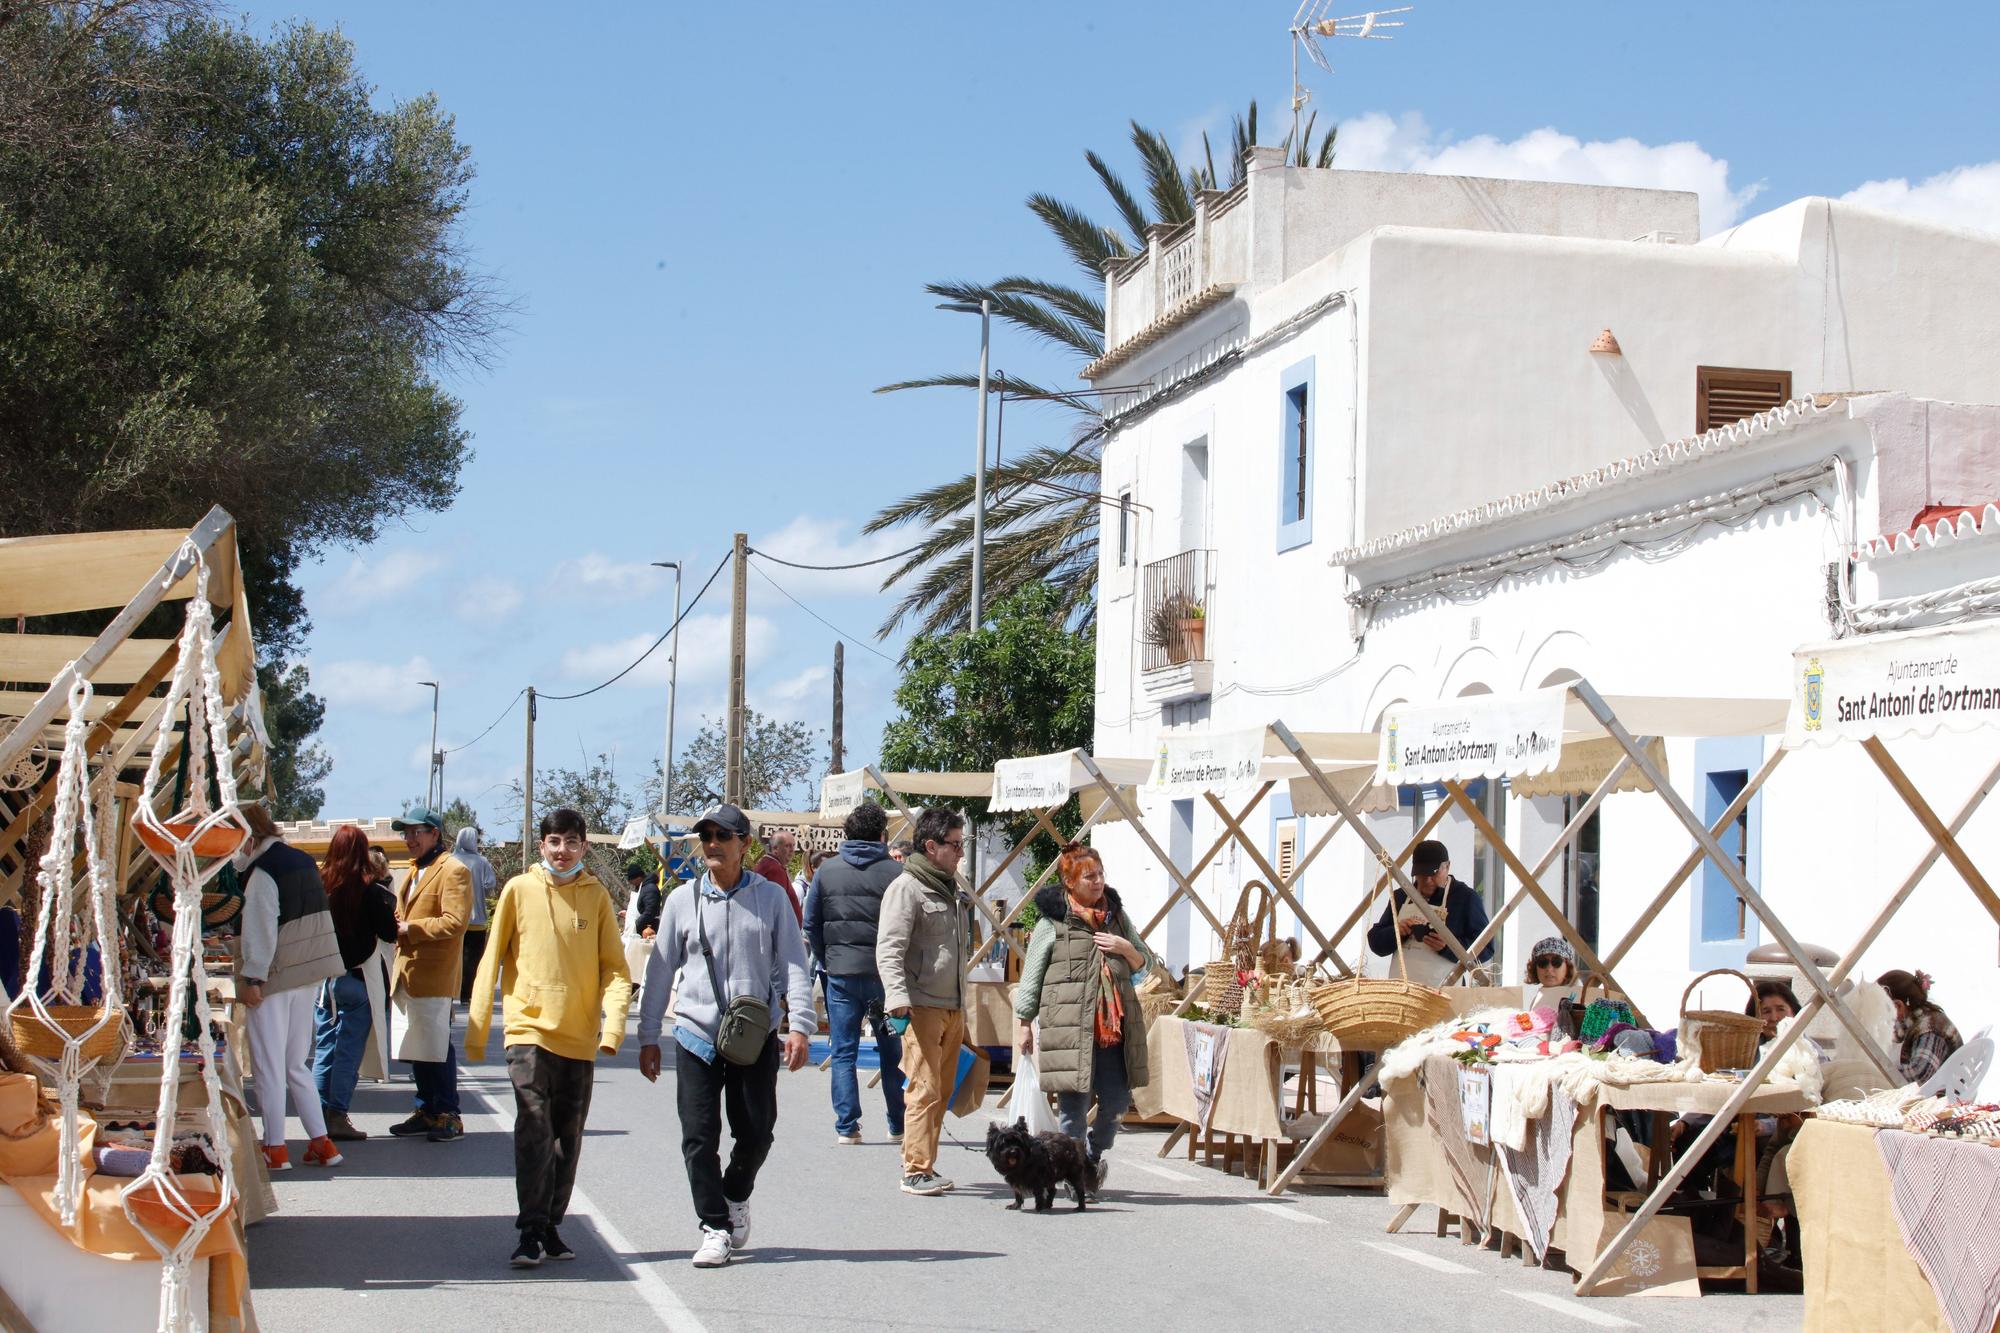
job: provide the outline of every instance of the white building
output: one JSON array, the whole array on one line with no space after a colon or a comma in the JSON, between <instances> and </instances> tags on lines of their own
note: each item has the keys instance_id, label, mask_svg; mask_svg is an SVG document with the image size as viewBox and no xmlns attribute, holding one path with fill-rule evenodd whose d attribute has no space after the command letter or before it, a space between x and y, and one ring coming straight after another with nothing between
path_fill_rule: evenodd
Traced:
<instances>
[{"instance_id":1,"label":"white building","mask_svg":"<svg viewBox=\"0 0 2000 1333\"><path fill-rule=\"evenodd\" d=\"M1108 354L1085 373L1109 404L1098 640L1097 753L1150 756L1162 731L1248 728L1281 718L1300 731L1370 731L1389 705L1532 688L1580 674L1607 694L1788 697L1790 651L1806 641L1924 622L1905 599L2000 576L2000 410L1957 405L2000 402L2000 240L1815 199L1799 200L1697 243L1696 199L1671 192L1287 168L1274 150L1257 150L1244 186L1203 197L1197 219L1107 272ZM1751 804L1739 838L1750 878L1804 940L1844 949L1928 844L1861 757L1837 751L1794 755ZM1921 967L1938 977L1938 1000L1972 1031L2000 1010L2000 932L1948 867L1942 867L1864 963L1864 972ZM1657 799L1616 795L1560 876L1569 916L1609 947L1692 846ZM1718 873L1702 870L1619 974L1651 1014L1672 1014L1691 972L1741 958L1762 937ZM1667 746L1671 774L1698 813L1720 810L1777 741L1681 740ZM1901 755L1947 815L1990 763L1991 742L1943 737ZM1359 896L1367 862L1347 833L1306 872L1305 905L1330 927ZM1169 882L1127 830L1101 832L1114 883L1151 915ZM1484 793L1488 814L1533 849L1562 826L1564 801ZM1186 865L1218 828L1203 802L1153 802L1147 818ZM1293 819L1282 789L1250 818L1278 864L1318 839L1318 819ZM1499 902L1512 883L1456 814L1443 826L1457 872ZM1176 964L1204 962L1214 939L1184 904L1171 917L1165 949ZM1148 620L1174 621L1183 595L1203 606L1201 640L1148 644ZM1547 922L1529 915L1505 931L1501 968L1514 981ZM1219 916L1254 869L1232 854L1204 876ZM2000 810L1969 826L1972 854L2000 870ZM1429 796L1379 820L1385 841L1401 846Z\"/></svg>"}]
</instances>

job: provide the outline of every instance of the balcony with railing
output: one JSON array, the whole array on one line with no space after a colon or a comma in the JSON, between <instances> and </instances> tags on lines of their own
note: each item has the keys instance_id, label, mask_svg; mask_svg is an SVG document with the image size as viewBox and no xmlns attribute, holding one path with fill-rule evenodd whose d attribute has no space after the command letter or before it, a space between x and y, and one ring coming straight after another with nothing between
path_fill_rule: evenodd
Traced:
<instances>
[{"instance_id":1,"label":"balcony with railing","mask_svg":"<svg viewBox=\"0 0 2000 1333\"><path fill-rule=\"evenodd\" d=\"M1138 631L1145 693L1149 699L1162 702L1207 696L1212 682L1209 607L1212 590L1213 551L1194 549L1143 566Z\"/></svg>"}]
</instances>

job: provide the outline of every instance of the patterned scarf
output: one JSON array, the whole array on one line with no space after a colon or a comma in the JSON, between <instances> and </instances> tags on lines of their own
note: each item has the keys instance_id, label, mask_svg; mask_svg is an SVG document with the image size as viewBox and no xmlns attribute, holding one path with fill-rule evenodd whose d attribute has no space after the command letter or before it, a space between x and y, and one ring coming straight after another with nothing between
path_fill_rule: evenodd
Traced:
<instances>
[{"instance_id":1,"label":"patterned scarf","mask_svg":"<svg viewBox=\"0 0 2000 1333\"><path fill-rule=\"evenodd\" d=\"M1108 956L1100 948L1097 953L1100 970L1100 995L1094 1018L1094 1033L1096 1045L1100 1047L1116 1046L1122 1041L1124 1012L1121 995L1109 965ZM1068 900L1068 907L1073 918L1093 933L1104 932L1109 916L1108 904L1092 908L1084 907L1072 895Z\"/></svg>"}]
</instances>

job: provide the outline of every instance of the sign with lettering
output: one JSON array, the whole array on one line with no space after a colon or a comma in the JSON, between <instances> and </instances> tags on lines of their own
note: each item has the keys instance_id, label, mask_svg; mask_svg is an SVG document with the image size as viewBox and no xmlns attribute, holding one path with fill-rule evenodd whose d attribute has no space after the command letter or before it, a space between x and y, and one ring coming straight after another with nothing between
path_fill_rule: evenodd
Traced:
<instances>
[{"instance_id":1,"label":"sign with lettering","mask_svg":"<svg viewBox=\"0 0 2000 1333\"><path fill-rule=\"evenodd\" d=\"M1931 735L1939 730L1968 731L2000 723L2000 625L1989 624L1862 636L1800 649L1794 654L1794 688L1786 727L1786 747L1871 738L1888 739L1909 734Z\"/></svg>"},{"instance_id":2,"label":"sign with lettering","mask_svg":"<svg viewBox=\"0 0 2000 1333\"><path fill-rule=\"evenodd\" d=\"M821 811L822 816L829 819L843 819L865 799L867 774L864 770L829 775L823 780Z\"/></svg>"},{"instance_id":3,"label":"sign with lettering","mask_svg":"<svg viewBox=\"0 0 2000 1333\"><path fill-rule=\"evenodd\" d=\"M1062 804L1071 794L1071 780L1074 761L1072 750L1059 753L1000 761L995 765L992 800L989 808L995 812L1047 809Z\"/></svg>"},{"instance_id":4,"label":"sign with lettering","mask_svg":"<svg viewBox=\"0 0 2000 1333\"><path fill-rule=\"evenodd\" d=\"M1568 690L1559 686L1516 695L1475 695L1440 704L1391 709L1383 718L1377 768L1378 781L1393 786L1543 774L1556 766L1561 755L1564 709Z\"/></svg>"},{"instance_id":5,"label":"sign with lettering","mask_svg":"<svg viewBox=\"0 0 2000 1333\"><path fill-rule=\"evenodd\" d=\"M1160 794L1177 797L1197 796L1210 791L1219 794L1256 786L1261 769L1266 728L1251 730L1195 734L1168 733L1161 736L1150 787Z\"/></svg>"}]
</instances>

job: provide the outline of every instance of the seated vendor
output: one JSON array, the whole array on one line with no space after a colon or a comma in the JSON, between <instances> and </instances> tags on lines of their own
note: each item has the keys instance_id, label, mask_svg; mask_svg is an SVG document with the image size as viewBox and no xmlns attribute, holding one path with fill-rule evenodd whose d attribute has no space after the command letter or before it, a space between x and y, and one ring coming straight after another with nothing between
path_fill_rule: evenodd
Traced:
<instances>
[{"instance_id":1,"label":"seated vendor","mask_svg":"<svg viewBox=\"0 0 2000 1333\"><path fill-rule=\"evenodd\" d=\"M1392 974L1425 985L1442 988L1456 966L1456 955L1401 888L1397 888L1378 922L1367 932L1369 950L1381 958L1398 955L1397 940L1401 936L1401 967L1392 965ZM1468 947L1486 928L1489 920L1485 905L1476 890L1451 876L1448 850L1442 842L1427 839L1417 844L1411 859L1411 877L1418 891L1460 944ZM1490 941L1475 961L1481 963L1492 961L1495 946Z\"/></svg>"},{"instance_id":2,"label":"seated vendor","mask_svg":"<svg viewBox=\"0 0 2000 1333\"><path fill-rule=\"evenodd\" d=\"M1877 981L1894 1002L1896 1017L1894 1036L1898 1046L1896 1054L1902 1076L1909 1083L1922 1084L1928 1081L1963 1044L1961 1036L1942 1009L1928 999L1932 980L1926 973L1895 970L1883 973Z\"/></svg>"},{"instance_id":3,"label":"seated vendor","mask_svg":"<svg viewBox=\"0 0 2000 1333\"><path fill-rule=\"evenodd\" d=\"M1558 935L1545 938L1538 942L1531 951L1525 981L1530 989L1528 1009L1555 1008L1562 999L1576 999L1578 994L1578 974L1574 949L1566 939Z\"/></svg>"}]
</instances>

